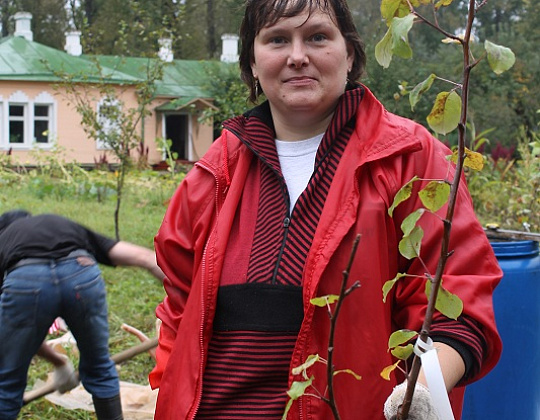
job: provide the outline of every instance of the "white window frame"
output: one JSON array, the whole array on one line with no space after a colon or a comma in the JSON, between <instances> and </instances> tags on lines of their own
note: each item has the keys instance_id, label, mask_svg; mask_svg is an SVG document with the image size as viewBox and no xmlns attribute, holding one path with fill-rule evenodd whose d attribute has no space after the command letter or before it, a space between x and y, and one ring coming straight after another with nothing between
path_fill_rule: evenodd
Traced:
<instances>
[{"instance_id":1,"label":"white window frame","mask_svg":"<svg viewBox=\"0 0 540 420\"><path fill-rule=\"evenodd\" d=\"M120 130L120 127L117 121L113 121L100 114L100 108L105 105L115 106L122 105L118 98L111 96L104 97L98 102L96 111L98 120L103 127L105 131ZM96 139L96 150L112 150L112 147L101 140Z\"/></svg>"},{"instance_id":2,"label":"white window frame","mask_svg":"<svg viewBox=\"0 0 540 420\"><path fill-rule=\"evenodd\" d=\"M32 100L23 91L19 90L10 95L5 101L0 95L0 148L7 150L11 149L18 150L28 150L34 147L45 148L52 148L56 132L57 106L53 96L47 92L42 92ZM34 114L35 105L48 107L48 130L47 143L36 143L34 132L36 118ZM10 121L23 121L23 143L10 143ZM10 116L10 106L23 106L23 116L19 117L14 117ZM43 120L42 116L36 120Z\"/></svg>"},{"instance_id":3,"label":"white window frame","mask_svg":"<svg viewBox=\"0 0 540 420\"><path fill-rule=\"evenodd\" d=\"M8 148L19 149L28 148L29 126L29 118L28 114L29 110L29 98L25 93L19 90L13 93L9 98L7 102L6 123L6 130L7 132L6 141ZM22 143L11 143L10 139L11 135L10 125L12 121L22 121L23 125L23 134ZM12 117L10 114L10 110L11 106L23 106L23 117Z\"/></svg>"},{"instance_id":4,"label":"white window frame","mask_svg":"<svg viewBox=\"0 0 540 420\"><path fill-rule=\"evenodd\" d=\"M31 107L31 132L32 144L42 148L52 147L56 136L56 104L53 96L44 91L39 94L34 100ZM35 126L36 121L48 121L47 136L47 143L39 143L36 141ZM46 106L48 109L48 113L47 117L35 116L35 106Z\"/></svg>"}]
</instances>

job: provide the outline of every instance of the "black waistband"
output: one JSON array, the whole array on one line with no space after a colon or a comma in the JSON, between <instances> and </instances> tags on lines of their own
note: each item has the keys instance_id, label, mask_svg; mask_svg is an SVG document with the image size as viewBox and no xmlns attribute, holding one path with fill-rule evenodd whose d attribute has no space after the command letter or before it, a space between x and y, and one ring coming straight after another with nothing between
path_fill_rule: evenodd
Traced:
<instances>
[{"instance_id":1,"label":"black waistband","mask_svg":"<svg viewBox=\"0 0 540 420\"><path fill-rule=\"evenodd\" d=\"M303 312L302 287L264 284L242 284L219 287L217 305L214 321L214 330L219 331L267 331L298 332L304 316Z\"/></svg>"},{"instance_id":2,"label":"black waistband","mask_svg":"<svg viewBox=\"0 0 540 420\"><path fill-rule=\"evenodd\" d=\"M79 257L84 256L93 258L91 254L87 251L83 249L78 249L71 252L67 255L63 257L57 258L24 258L12 265L6 270L6 274L14 270L15 269L23 266L41 264L48 264L52 262L58 263L59 262L65 261Z\"/></svg>"}]
</instances>

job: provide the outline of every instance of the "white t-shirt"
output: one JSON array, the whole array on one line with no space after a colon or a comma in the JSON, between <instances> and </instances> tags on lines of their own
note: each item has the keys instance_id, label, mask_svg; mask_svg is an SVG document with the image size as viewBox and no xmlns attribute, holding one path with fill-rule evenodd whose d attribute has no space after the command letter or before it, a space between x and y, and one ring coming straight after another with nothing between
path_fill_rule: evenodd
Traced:
<instances>
[{"instance_id":1,"label":"white t-shirt","mask_svg":"<svg viewBox=\"0 0 540 420\"><path fill-rule=\"evenodd\" d=\"M313 173L316 153L324 134L324 132L312 138L299 141L287 141L275 140L277 152L281 167L282 173L285 179L290 198L290 211L292 211L297 200L306 187Z\"/></svg>"}]
</instances>

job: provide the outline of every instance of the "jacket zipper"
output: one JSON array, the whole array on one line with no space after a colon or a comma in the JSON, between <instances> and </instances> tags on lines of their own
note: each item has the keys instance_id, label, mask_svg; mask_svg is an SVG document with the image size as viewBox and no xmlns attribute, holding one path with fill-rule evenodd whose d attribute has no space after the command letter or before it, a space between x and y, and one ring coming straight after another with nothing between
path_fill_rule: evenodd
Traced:
<instances>
[{"instance_id":1,"label":"jacket zipper","mask_svg":"<svg viewBox=\"0 0 540 420\"><path fill-rule=\"evenodd\" d=\"M277 280L277 276L280 265L284 251L288 236L290 223L291 221L290 217L287 214L283 221L284 235L278 256L272 277L271 282L272 284L276 284Z\"/></svg>"},{"instance_id":2,"label":"jacket zipper","mask_svg":"<svg viewBox=\"0 0 540 420\"><path fill-rule=\"evenodd\" d=\"M201 404L203 386L202 384L204 372L204 357L205 353L204 348L204 329L206 322L206 312L204 284L206 269L207 253L209 242L206 243L202 258L202 264L201 289L201 323L199 331L199 341L201 356L199 367L199 381L200 385L197 392L195 408L190 420L194 420ZM203 164L199 160L196 165L207 171L214 177L216 184L215 192L216 218L216 224L219 212L219 199L220 185L219 178L213 170Z\"/></svg>"}]
</instances>

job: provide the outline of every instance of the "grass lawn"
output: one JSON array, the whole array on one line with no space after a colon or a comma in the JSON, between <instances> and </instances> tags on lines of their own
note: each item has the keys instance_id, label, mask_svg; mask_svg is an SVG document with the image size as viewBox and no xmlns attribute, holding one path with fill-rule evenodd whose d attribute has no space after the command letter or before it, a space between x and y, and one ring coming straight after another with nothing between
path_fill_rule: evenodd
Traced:
<instances>
[{"instance_id":1,"label":"grass lawn","mask_svg":"<svg viewBox=\"0 0 540 420\"><path fill-rule=\"evenodd\" d=\"M92 179L56 179L48 175L32 174L6 176L0 172L0 213L17 208L24 208L35 214L54 213L66 216L110 237L115 237L114 220L116 197L106 185L114 185L114 179L106 181L114 174L92 174ZM150 337L155 337L155 309L165 295L161 283L145 270L137 268L114 268L101 266L107 286L109 309L110 343L111 355L140 343L138 339L120 328L122 322L134 326ZM153 249L153 238L159 227L165 212L168 200L174 191L181 178L172 179L162 174L136 172L128 175L128 183L121 204L119 229L121 239ZM27 419L95 419L94 414L83 410L69 410L58 407L42 398L23 407L20 418ZM147 384L147 377L154 364L148 353L143 353L121 365L119 372L121 380L141 384ZM35 357L29 369L27 390L31 390L36 380L45 380L53 366ZM108 193L100 195L95 192L100 189ZM73 357L74 366L78 364L77 358Z\"/></svg>"}]
</instances>

